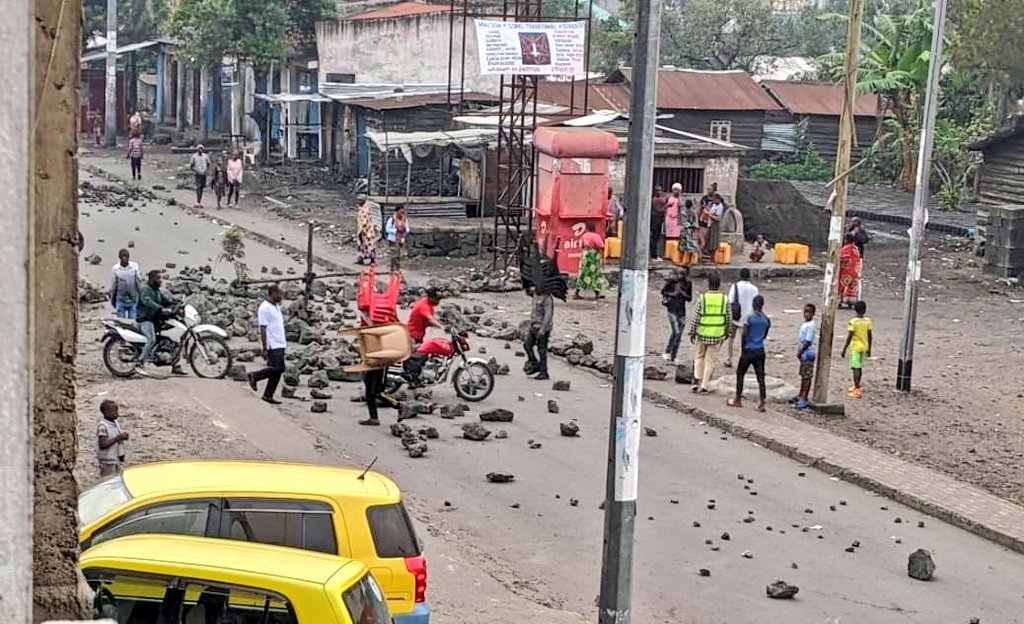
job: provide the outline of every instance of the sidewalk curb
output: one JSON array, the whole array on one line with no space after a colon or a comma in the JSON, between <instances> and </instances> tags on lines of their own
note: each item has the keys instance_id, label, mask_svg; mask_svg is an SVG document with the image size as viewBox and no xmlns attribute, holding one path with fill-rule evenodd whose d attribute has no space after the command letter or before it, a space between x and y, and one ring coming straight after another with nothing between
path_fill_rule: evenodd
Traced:
<instances>
[{"instance_id":1,"label":"sidewalk curb","mask_svg":"<svg viewBox=\"0 0 1024 624\"><path fill-rule=\"evenodd\" d=\"M645 389L643 393L644 398L670 407L738 437L743 438L802 464L822 471L832 477L838 478L870 491L894 500L911 508L934 517L1019 553L1024 553L1024 538L1008 534L935 503L920 495L896 488L829 459L808 454L796 446L779 439L773 438L752 430L728 418L707 411L657 390Z\"/></svg>"}]
</instances>

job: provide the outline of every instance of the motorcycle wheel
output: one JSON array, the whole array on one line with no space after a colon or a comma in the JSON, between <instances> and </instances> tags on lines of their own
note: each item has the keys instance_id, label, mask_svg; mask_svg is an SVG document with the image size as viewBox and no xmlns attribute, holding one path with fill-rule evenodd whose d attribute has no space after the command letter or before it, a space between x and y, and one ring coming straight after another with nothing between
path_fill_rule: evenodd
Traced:
<instances>
[{"instance_id":1,"label":"motorcycle wheel","mask_svg":"<svg viewBox=\"0 0 1024 624\"><path fill-rule=\"evenodd\" d=\"M456 394L462 399L473 402L478 402L484 400L492 393L495 384L494 375L485 363L477 362L473 362L461 367L454 372L452 381Z\"/></svg>"},{"instance_id":2,"label":"motorcycle wheel","mask_svg":"<svg viewBox=\"0 0 1024 624\"><path fill-rule=\"evenodd\" d=\"M198 339L191 349L189 355L189 364L195 374L200 378L215 379L220 379L225 377L229 371L232 363L232 358L230 350L225 340L218 336L208 335Z\"/></svg>"},{"instance_id":3,"label":"motorcycle wheel","mask_svg":"<svg viewBox=\"0 0 1024 624\"><path fill-rule=\"evenodd\" d=\"M103 349L103 362L107 369L116 377L132 377L135 373L139 351L134 345L116 337L107 339Z\"/></svg>"}]
</instances>

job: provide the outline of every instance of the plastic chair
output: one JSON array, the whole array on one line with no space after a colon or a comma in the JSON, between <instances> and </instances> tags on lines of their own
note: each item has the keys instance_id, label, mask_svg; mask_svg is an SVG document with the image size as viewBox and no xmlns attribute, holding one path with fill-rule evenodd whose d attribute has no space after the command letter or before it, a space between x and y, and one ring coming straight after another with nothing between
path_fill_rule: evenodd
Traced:
<instances>
[{"instance_id":1,"label":"plastic chair","mask_svg":"<svg viewBox=\"0 0 1024 624\"><path fill-rule=\"evenodd\" d=\"M339 334L343 336L355 336L357 348L362 360L357 364L345 366L344 370L348 372L363 372L387 367L408 359L412 354L412 340L407 328L403 323L391 323L343 330Z\"/></svg>"}]
</instances>

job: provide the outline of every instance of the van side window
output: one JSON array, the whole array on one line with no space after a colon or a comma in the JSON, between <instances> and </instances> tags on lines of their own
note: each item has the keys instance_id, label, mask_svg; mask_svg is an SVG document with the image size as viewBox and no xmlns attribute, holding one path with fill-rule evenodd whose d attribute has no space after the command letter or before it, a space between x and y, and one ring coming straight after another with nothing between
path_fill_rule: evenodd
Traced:
<instances>
[{"instance_id":1,"label":"van side window","mask_svg":"<svg viewBox=\"0 0 1024 624\"><path fill-rule=\"evenodd\" d=\"M151 534L155 533L197 536L201 537L206 535L208 521L217 504L216 500L189 500L154 504L141 508L114 520L93 534L86 547L92 546L111 539L136 534Z\"/></svg>"},{"instance_id":2,"label":"van side window","mask_svg":"<svg viewBox=\"0 0 1024 624\"><path fill-rule=\"evenodd\" d=\"M248 498L244 499L227 499L223 510L220 536L224 538L285 546L338 555L338 549L333 518L333 510L330 505L317 501Z\"/></svg>"},{"instance_id":3,"label":"van side window","mask_svg":"<svg viewBox=\"0 0 1024 624\"><path fill-rule=\"evenodd\" d=\"M419 546L412 524L402 503L374 506L367 508L367 517L377 555L382 558L399 558L414 557L421 554Z\"/></svg>"}]
</instances>

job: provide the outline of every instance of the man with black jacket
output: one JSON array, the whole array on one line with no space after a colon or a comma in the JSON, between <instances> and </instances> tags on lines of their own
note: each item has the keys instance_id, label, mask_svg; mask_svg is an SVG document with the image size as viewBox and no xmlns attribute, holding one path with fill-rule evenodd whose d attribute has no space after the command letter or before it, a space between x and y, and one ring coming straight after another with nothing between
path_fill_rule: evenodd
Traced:
<instances>
[{"instance_id":1,"label":"man with black jacket","mask_svg":"<svg viewBox=\"0 0 1024 624\"><path fill-rule=\"evenodd\" d=\"M136 368L136 373L143 376L150 376L145 366L150 363L152 352L156 342L156 331L159 325L164 319L172 314L172 309L178 302L165 294L161 291L162 281L162 272L158 270L150 270L147 275L147 282L142 287L138 307L137 318L141 331L146 336L147 340ZM171 371L176 374L184 374L179 366L175 365Z\"/></svg>"}]
</instances>

